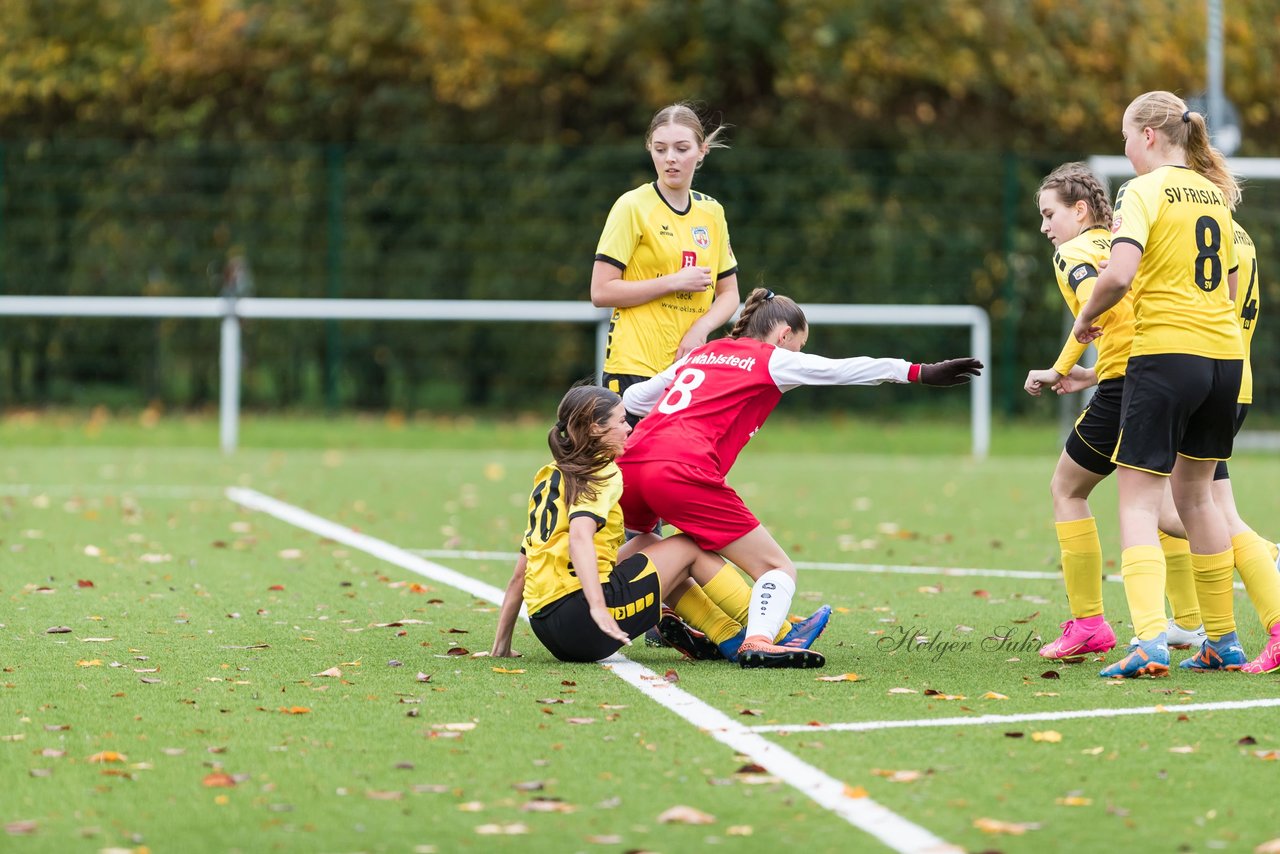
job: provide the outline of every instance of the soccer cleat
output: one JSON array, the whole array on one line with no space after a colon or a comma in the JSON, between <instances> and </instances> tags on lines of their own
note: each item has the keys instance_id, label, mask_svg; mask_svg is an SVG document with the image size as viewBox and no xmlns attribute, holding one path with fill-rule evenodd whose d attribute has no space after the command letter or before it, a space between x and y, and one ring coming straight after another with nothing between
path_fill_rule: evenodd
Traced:
<instances>
[{"instance_id":1,"label":"soccer cleat","mask_svg":"<svg viewBox=\"0 0 1280 854\"><path fill-rule=\"evenodd\" d=\"M669 646L662 636L657 624L649 629L644 634L644 642L647 647L665 647ZM674 610L662 604L659 624L662 618L669 614L675 616Z\"/></svg>"},{"instance_id":2,"label":"soccer cleat","mask_svg":"<svg viewBox=\"0 0 1280 854\"><path fill-rule=\"evenodd\" d=\"M823 605L809 617L797 623L793 624L791 629L779 643L780 646L803 649L810 649L826 628L831 614L831 606Z\"/></svg>"},{"instance_id":3,"label":"soccer cleat","mask_svg":"<svg viewBox=\"0 0 1280 854\"><path fill-rule=\"evenodd\" d=\"M1236 632L1232 631L1224 635L1217 641L1206 639L1196 654L1180 663L1180 668L1196 671L1222 670L1231 671L1239 671L1248 661Z\"/></svg>"},{"instance_id":4,"label":"soccer cleat","mask_svg":"<svg viewBox=\"0 0 1280 854\"><path fill-rule=\"evenodd\" d=\"M1059 625L1063 630L1062 635L1039 650L1039 655L1044 658L1057 660L1097 652L1105 652L1115 647L1116 639L1114 632L1101 614L1093 617L1069 620Z\"/></svg>"},{"instance_id":5,"label":"soccer cleat","mask_svg":"<svg viewBox=\"0 0 1280 854\"><path fill-rule=\"evenodd\" d=\"M744 668L811 668L822 667L825 663L825 658L819 653L806 649L773 645L765 636L757 635L746 638L738 649L738 664Z\"/></svg>"},{"instance_id":6,"label":"soccer cleat","mask_svg":"<svg viewBox=\"0 0 1280 854\"><path fill-rule=\"evenodd\" d=\"M1240 668L1243 672L1260 674L1274 672L1280 669L1280 622L1271 628L1269 639L1263 650L1257 658L1245 664Z\"/></svg>"},{"instance_id":7,"label":"soccer cleat","mask_svg":"<svg viewBox=\"0 0 1280 854\"><path fill-rule=\"evenodd\" d=\"M1169 673L1169 654L1166 634L1162 632L1157 638L1147 641L1139 641L1124 658L1099 672L1099 676L1105 678L1135 678L1143 676L1158 677L1167 677Z\"/></svg>"},{"instance_id":8,"label":"soccer cleat","mask_svg":"<svg viewBox=\"0 0 1280 854\"><path fill-rule=\"evenodd\" d=\"M693 660L711 660L724 658L717 644L713 642L702 632L691 627L672 611L663 611L656 629L665 643Z\"/></svg>"},{"instance_id":9,"label":"soccer cleat","mask_svg":"<svg viewBox=\"0 0 1280 854\"><path fill-rule=\"evenodd\" d=\"M1167 636L1169 648L1174 649L1189 649L1194 648L1199 649L1207 638L1203 625L1193 630L1185 629L1178 625L1175 620L1169 619L1168 624ZM1131 647L1137 644L1138 640L1135 635L1129 642Z\"/></svg>"}]
</instances>

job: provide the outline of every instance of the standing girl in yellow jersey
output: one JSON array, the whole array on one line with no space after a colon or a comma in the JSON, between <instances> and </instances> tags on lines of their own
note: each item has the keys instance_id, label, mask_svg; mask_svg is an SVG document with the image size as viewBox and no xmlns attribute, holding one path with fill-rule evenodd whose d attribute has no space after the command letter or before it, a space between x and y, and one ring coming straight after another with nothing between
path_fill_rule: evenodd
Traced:
<instances>
[{"instance_id":1,"label":"standing girl in yellow jersey","mask_svg":"<svg viewBox=\"0 0 1280 854\"><path fill-rule=\"evenodd\" d=\"M1239 667L1246 661L1233 628L1232 601L1233 550L1224 517L1213 502L1212 481L1216 462L1230 458L1244 353L1234 307L1237 261L1231 212L1241 193L1221 154L1210 145L1205 119L1170 92L1152 92L1139 96L1125 110L1122 125L1126 154L1137 175L1118 194L1109 266L1102 271L1072 330L1077 340L1085 344L1107 333L1097 320L1133 290L1135 327L1123 394L1120 433L1112 460L1117 463L1124 586L1139 643L1125 658L1100 672L1103 677L1167 676L1169 656L1163 604L1166 564L1159 542L1158 520L1166 477L1190 543L1198 597L1208 641L1222 667Z\"/></svg>"},{"instance_id":2,"label":"standing girl in yellow jersey","mask_svg":"<svg viewBox=\"0 0 1280 854\"><path fill-rule=\"evenodd\" d=\"M540 468L528 504L528 529L502 604L491 655L502 658L513 655L510 638L523 601L527 605L530 625L538 639L555 657L563 661L588 662L607 657L658 623L663 595L678 599L670 604L680 610L680 586L690 578L706 584L726 566L719 556L702 550L686 535L671 536L638 550L639 539L623 547L622 477L615 460L630 432L620 396L602 387L581 386L570 389L559 405L556 423L547 436L553 462ZM703 611L698 623L713 643L741 643L742 626L717 609ZM818 666L824 661L819 653L802 652Z\"/></svg>"},{"instance_id":3,"label":"standing girl in yellow jersey","mask_svg":"<svg viewBox=\"0 0 1280 854\"><path fill-rule=\"evenodd\" d=\"M621 195L610 211L597 248L590 286L592 305L613 308L602 384L620 394L631 384L654 376L706 340L711 332L724 325L738 308L737 264L733 254L723 208L716 200L691 188L695 173L711 149L727 147L720 141L723 125L708 133L696 112L686 104L673 104L655 113L645 138L651 156L657 179Z\"/></svg>"},{"instance_id":4,"label":"standing girl in yellow jersey","mask_svg":"<svg viewBox=\"0 0 1280 854\"><path fill-rule=\"evenodd\" d=\"M1133 299L1130 292L1098 320L1109 333L1097 341L1097 362L1085 380L1083 369L1076 369L1083 385L1097 384L1097 390L1069 433L1050 485L1071 619L1062 624L1063 634L1039 650L1041 657L1057 659L1111 650L1116 644L1116 635L1104 617L1102 590L1103 560L1097 526L1087 501L1094 488L1117 468L1111 459L1119 432L1124 378L1134 331ZM1074 316L1092 293L1101 267L1110 254L1112 210L1105 188L1084 163L1066 163L1047 175L1036 196L1042 219L1041 230L1056 248L1052 261L1060 292ZM1167 592L1175 614L1168 627L1170 646L1199 646L1203 639L1187 540L1168 536L1161 530L1161 541L1167 564ZM1053 368L1029 371L1024 387L1028 393L1038 397L1046 386L1059 390L1087 347L1069 335Z\"/></svg>"}]
</instances>

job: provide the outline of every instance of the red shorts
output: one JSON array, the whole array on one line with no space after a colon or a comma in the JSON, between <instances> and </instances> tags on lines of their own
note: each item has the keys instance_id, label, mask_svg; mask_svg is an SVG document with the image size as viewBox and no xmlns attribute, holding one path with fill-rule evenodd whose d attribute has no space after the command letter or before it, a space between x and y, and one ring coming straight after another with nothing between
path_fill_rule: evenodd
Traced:
<instances>
[{"instance_id":1,"label":"red shorts","mask_svg":"<svg viewBox=\"0 0 1280 854\"><path fill-rule=\"evenodd\" d=\"M724 482L723 477L686 464L668 461L651 461L630 463L620 458L618 464L623 476L624 489L620 504L623 510L626 529L637 531L651 531L660 519L687 534L703 549L715 552L759 527L760 522L747 508L736 492Z\"/></svg>"}]
</instances>

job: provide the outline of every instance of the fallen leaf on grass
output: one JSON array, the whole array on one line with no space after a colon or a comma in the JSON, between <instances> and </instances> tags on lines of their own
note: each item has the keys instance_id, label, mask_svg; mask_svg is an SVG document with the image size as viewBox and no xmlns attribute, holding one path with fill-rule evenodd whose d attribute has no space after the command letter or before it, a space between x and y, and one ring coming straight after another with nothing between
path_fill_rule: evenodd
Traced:
<instances>
[{"instance_id":1,"label":"fallen leaf on grass","mask_svg":"<svg viewBox=\"0 0 1280 854\"><path fill-rule=\"evenodd\" d=\"M585 841L595 844L603 844L607 845L620 844L623 840L622 836L614 834L606 835L590 835L585 837Z\"/></svg>"},{"instance_id":2,"label":"fallen leaf on grass","mask_svg":"<svg viewBox=\"0 0 1280 854\"><path fill-rule=\"evenodd\" d=\"M1020 731L1009 731L1004 733L1004 737L1015 738L1023 738L1025 734Z\"/></svg>"},{"instance_id":3,"label":"fallen leaf on grass","mask_svg":"<svg viewBox=\"0 0 1280 854\"><path fill-rule=\"evenodd\" d=\"M1099 755L1103 753L1105 749L1103 746L1098 746L1096 747L1088 748L1081 751L1082 754L1087 755Z\"/></svg>"},{"instance_id":4,"label":"fallen leaf on grass","mask_svg":"<svg viewBox=\"0 0 1280 854\"><path fill-rule=\"evenodd\" d=\"M1280 854L1280 837L1259 844L1253 850L1254 854Z\"/></svg>"},{"instance_id":5,"label":"fallen leaf on grass","mask_svg":"<svg viewBox=\"0 0 1280 854\"><path fill-rule=\"evenodd\" d=\"M431 681L432 676L423 672L418 672L415 678L416 681L422 683L427 683Z\"/></svg>"},{"instance_id":6,"label":"fallen leaf on grass","mask_svg":"<svg viewBox=\"0 0 1280 854\"><path fill-rule=\"evenodd\" d=\"M512 784L512 788L518 791L530 792L533 791L540 791L544 789L545 785L544 781L539 780L520 782Z\"/></svg>"},{"instance_id":7,"label":"fallen leaf on grass","mask_svg":"<svg viewBox=\"0 0 1280 854\"><path fill-rule=\"evenodd\" d=\"M4 828L7 834L15 836L20 835L30 835L36 833L38 829L38 823L34 820L20 820L7 823Z\"/></svg>"},{"instance_id":8,"label":"fallen leaf on grass","mask_svg":"<svg viewBox=\"0 0 1280 854\"><path fill-rule=\"evenodd\" d=\"M459 722L455 723L432 724L431 729L439 731L445 731L458 732L469 731L475 729L477 723L471 722Z\"/></svg>"},{"instance_id":9,"label":"fallen leaf on grass","mask_svg":"<svg viewBox=\"0 0 1280 854\"><path fill-rule=\"evenodd\" d=\"M1042 679L1060 679L1060 673L1055 670L1049 670L1042 673L1041 676Z\"/></svg>"},{"instance_id":10,"label":"fallen leaf on grass","mask_svg":"<svg viewBox=\"0 0 1280 854\"><path fill-rule=\"evenodd\" d=\"M1256 745L1257 742L1255 738L1251 736L1244 736L1237 741L1237 744L1243 746L1249 746Z\"/></svg>"},{"instance_id":11,"label":"fallen leaf on grass","mask_svg":"<svg viewBox=\"0 0 1280 854\"><path fill-rule=\"evenodd\" d=\"M1254 751L1252 755L1264 761L1275 761L1280 760L1280 750L1267 750L1263 751Z\"/></svg>"},{"instance_id":12,"label":"fallen leaf on grass","mask_svg":"<svg viewBox=\"0 0 1280 854\"><path fill-rule=\"evenodd\" d=\"M1087 797L1073 795L1055 799L1057 805L1073 807L1088 806L1092 804L1092 799Z\"/></svg>"},{"instance_id":13,"label":"fallen leaf on grass","mask_svg":"<svg viewBox=\"0 0 1280 854\"><path fill-rule=\"evenodd\" d=\"M202 781L202 785L206 787L222 787L231 788L236 786L237 782L232 776L222 772L214 772L205 776Z\"/></svg>"},{"instance_id":14,"label":"fallen leaf on grass","mask_svg":"<svg viewBox=\"0 0 1280 854\"><path fill-rule=\"evenodd\" d=\"M571 717L566 719L567 723L578 725L587 725L595 723L595 719L588 717Z\"/></svg>"},{"instance_id":15,"label":"fallen leaf on grass","mask_svg":"<svg viewBox=\"0 0 1280 854\"><path fill-rule=\"evenodd\" d=\"M982 695L981 699L996 700L1009 700L1008 696L993 691L989 691Z\"/></svg>"},{"instance_id":16,"label":"fallen leaf on grass","mask_svg":"<svg viewBox=\"0 0 1280 854\"><path fill-rule=\"evenodd\" d=\"M526 672L524 669L510 669L502 667L492 667L492 672L503 674L522 674Z\"/></svg>"},{"instance_id":17,"label":"fallen leaf on grass","mask_svg":"<svg viewBox=\"0 0 1280 854\"><path fill-rule=\"evenodd\" d=\"M297 706L293 706L289 707L280 707L279 711L285 714L294 715L307 714L311 712L311 709L307 707Z\"/></svg>"},{"instance_id":18,"label":"fallen leaf on grass","mask_svg":"<svg viewBox=\"0 0 1280 854\"><path fill-rule=\"evenodd\" d=\"M893 687L886 692L889 694L918 694L916 690L904 687Z\"/></svg>"},{"instance_id":19,"label":"fallen leaf on grass","mask_svg":"<svg viewBox=\"0 0 1280 854\"><path fill-rule=\"evenodd\" d=\"M425 624L425 621L414 619L403 619L384 623L376 623L374 627L401 627L407 625L412 625Z\"/></svg>"},{"instance_id":20,"label":"fallen leaf on grass","mask_svg":"<svg viewBox=\"0 0 1280 854\"><path fill-rule=\"evenodd\" d=\"M677 671L673 669L668 669L663 676L664 681L675 684L679 682L679 676Z\"/></svg>"},{"instance_id":21,"label":"fallen leaf on grass","mask_svg":"<svg viewBox=\"0 0 1280 854\"><path fill-rule=\"evenodd\" d=\"M303 556L303 552L299 549L293 548L281 550L278 554L280 558L288 560L294 560L299 559Z\"/></svg>"},{"instance_id":22,"label":"fallen leaf on grass","mask_svg":"<svg viewBox=\"0 0 1280 854\"><path fill-rule=\"evenodd\" d=\"M1026 624L1031 622L1041 615L1039 610L1025 617L1012 619L1012 622L1019 624Z\"/></svg>"},{"instance_id":23,"label":"fallen leaf on grass","mask_svg":"<svg viewBox=\"0 0 1280 854\"><path fill-rule=\"evenodd\" d=\"M92 660L81 660L77 661L77 666L82 667L87 667L102 666L103 662L97 658Z\"/></svg>"},{"instance_id":24,"label":"fallen leaf on grass","mask_svg":"<svg viewBox=\"0 0 1280 854\"><path fill-rule=\"evenodd\" d=\"M403 799L404 792L396 790L366 790L365 795L367 799L387 801L398 801Z\"/></svg>"},{"instance_id":25,"label":"fallen leaf on grass","mask_svg":"<svg viewBox=\"0 0 1280 854\"><path fill-rule=\"evenodd\" d=\"M1194 746L1186 745L1175 746L1168 749L1168 752L1178 754L1188 754L1195 753L1196 749Z\"/></svg>"},{"instance_id":26,"label":"fallen leaf on grass","mask_svg":"<svg viewBox=\"0 0 1280 854\"><path fill-rule=\"evenodd\" d=\"M1040 825L1036 823L1028 823L1006 822L990 818L983 817L974 820L973 826L983 832L991 834L1024 835L1027 831L1039 829Z\"/></svg>"},{"instance_id":27,"label":"fallen leaf on grass","mask_svg":"<svg viewBox=\"0 0 1280 854\"><path fill-rule=\"evenodd\" d=\"M870 772L874 775L884 777L890 782L913 782L924 776L922 772L915 770L897 770L873 768Z\"/></svg>"},{"instance_id":28,"label":"fallen leaf on grass","mask_svg":"<svg viewBox=\"0 0 1280 854\"><path fill-rule=\"evenodd\" d=\"M1047 731L1037 731L1032 733L1032 739L1037 742L1054 743L1062 742L1062 736L1058 731L1049 730Z\"/></svg>"},{"instance_id":29,"label":"fallen leaf on grass","mask_svg":"<svg viewBox=\"0 0 1280 854\"><path fill-rule=\"evenodd\" d=\"M860 678L858 674L851 672L837 675L816 677L815 681L834 682L848 681L853 682L859 681Z\"/></svg>"},{"instance_id":30,"label":"fallen leaf on grass","mask_svg":"<svg viewBox=\"0 0 1280 854\"><path fill-rule=\"evenodd\" d=\"M947 701L960 700L966 699L965 695L953 695L944 693L935 689L925 689L924 695L935 699Z\"/></svg>"},{"instance_id":31,"label":"fallen leaf on grass","mask_svg":"<svg viewBox=\"0 0 1280 854\"><path fill-rule=\"evenodd\" d=\"M861 799L866 798L870 795L865 788L859 785L857 786L852 786L846 785L844 788L842 793L847 797L853 799Z\"/></svg>"},{"instance_id":32,"label":"fallen leaf on grass","mask_svg":"<svg viewBox=\"0 0 1280 854\"><path fill-rule=\"evenodd\" d=\"M512 823L508 824L489 824L477 826L474 831L480 835L520 835L527 834L529 830L528 826L522 823Z\"/></svg>"},{"instance_id":33,"label":"fallen leaf on grass","mask_svg":"<svg viewBox=\"0 0 1280 854\"><path fill-rule=\"evenodd\" d=\"M81 642L92 643L104 643L114 641L116 638L106 637L93 637L89 638L80 638Z\"/></svg>"},{"instance_id":34,"label":"fallen leaf on grass","mask_svg":"<svg viewBox=\"0 0 1280 854\"><path fill-rule=\"evenodd\" d=\"M522 805L521 811L526 812L551 813L574 813L578 807L555 798L534 798Z\"/></svg>"},{"instance_id":35,"label":"fallen leaf on grass","mask_svg":"<svg viewBox=\"0 0 1280 854\"><path fill-rule=\"evenodd\" d=\"M714 816L691 807L682 805L677 805L666 810L657 817L657 821L662 824L676 823L681 824L699 825L712 824L716 820Z\"/></svg>"},{"instance_id":36,"label":"fallen leaf on grass","mask_svg":"<svg viewBox=\"0 0 1280 854\"><path fill-rule=\"evenodd\" d=\"M71 627L61 626L54 626L46 629L46 633L52 634L71 633L72 631Z\"/></svg>"},{"instance_id":37,"label":"fallen leaf on grass","mask_svg":"<svg viewBox=\"0 0 1280 854\"><path fill-rule=\"evenodd\" d=\"M313 677L325 677L338 678L342 676L342 672L339 668L335 666L320 672L312 674Z\"/></svg>"},{"instance_id":38,"label":"fallen leaf on grass","mask_svg":"<svg viewBox=\"0 0 1280 854\"><path fill-rule=\"evenodd\" d=\"M87 761L91 763L114 763L127 761L127 756L123 754L113 751L103 751L90 756Z\"/></svg>"},{"instance_id":39,"label":"fallen leaf on grass","mask_svg":"<svg viewBox=\"0 0 1280 854\"><path fill-rule=\"evenodd\" d=\"M451 656L463 656L470 655L470 651L463 647L457 646L459 647L452 647L446 651L446 655Z\"/></svg>"}]
</instances>

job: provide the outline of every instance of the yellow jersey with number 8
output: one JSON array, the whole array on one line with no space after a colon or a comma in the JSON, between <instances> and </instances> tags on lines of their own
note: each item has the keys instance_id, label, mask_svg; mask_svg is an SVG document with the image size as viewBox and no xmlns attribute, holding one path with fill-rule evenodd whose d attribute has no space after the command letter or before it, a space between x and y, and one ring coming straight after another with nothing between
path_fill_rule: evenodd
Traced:
<instances>
[{"instance_id":1,"label":"yellow jersey with number 8","mask_svg":"<svg viewBox=\"0 0 1280 854\"><path fill-rule=\"evenodd\" d=\"M1240 329L1226 283L1228 274L1237 267L1233 219L1222 192L1206 178L1188 167L1165 165L1127 182L1118 193L1113 224L1112 253L1119 243L1132 243L1143 252L1132 286L1135 312L1135 334L1130 356L1169 353L1179 353L1224 360L1244 358Z\"/></svg>"}]
</instances>

